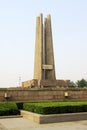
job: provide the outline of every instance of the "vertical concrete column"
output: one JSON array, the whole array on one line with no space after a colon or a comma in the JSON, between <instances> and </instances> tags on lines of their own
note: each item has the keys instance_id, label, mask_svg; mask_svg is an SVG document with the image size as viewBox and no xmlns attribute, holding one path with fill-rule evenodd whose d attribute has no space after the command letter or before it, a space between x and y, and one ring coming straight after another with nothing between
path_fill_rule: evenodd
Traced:
<instances>
[{"instance_id":1,"label":"vertical concrete column","mask_svg":"<svg viewBox=\"0 0 87 130\"><path fill-rule=\"evenodd\" d=\"M34 79L41 80L42 80L42 65L43 57L42 59L43 55L43 17L41 13L40 16L36 18L36 35L35 48L35 53L34 66Z\"/></svg>"},{"instance_id":2,"label":"vertical concrete column","mask_svg":"<svg viewBox=\"0 0 87 130\"><path fill-rule=\"evenodd\" d=\"M44 25L44 39L45 37L44 42L45 46L44 44L45 48L45 64L48 65L52 65L53 67L53 69L51 69L45 70L45 79L54 80L56 80L55 73L55 69L54 58L53 45L52 34L51 21L51 17L49 14L47 18L45 18Z\"/></svg>"},{"instance_id":3,"label":"vertical concrete column","mask_svg":"<svg viewBox=\"0 0 87 130\"><path fill-rule=\"evenodd\" d=\"M40 86L41 82L41 80L56 80L55 73L54 57L53 46L52 34L51 21L51 17L49 14L47 18L45 18L44 23L44 27L43 24L43 17L41 13L40 16L39 15L36 19L36 35L35 48L35 52L34 67L34 80L35 78L38 82L38 86Z\"/></svg>"}]
</instances>

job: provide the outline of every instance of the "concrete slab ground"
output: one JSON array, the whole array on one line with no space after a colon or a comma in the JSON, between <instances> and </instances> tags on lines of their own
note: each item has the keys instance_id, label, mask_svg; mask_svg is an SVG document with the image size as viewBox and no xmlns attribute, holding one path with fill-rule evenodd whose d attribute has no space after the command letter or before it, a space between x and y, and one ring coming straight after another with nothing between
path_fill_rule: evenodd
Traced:
<instances>
[{"instance_id":1,"label":"concrete slab ground","mask_svg":"<svg viewBox=\"0 0 87 130\"><path fill-rule=\"evenodd\" d=\"M1 123L0 125L0 130L7 130Z\"/></svg>"},{"instance_id":2,"label":"concrete slab ground","mask_svg":"<svg viewBox=\"0 0 87 130\"><path fill-rule=\"evenodd\" d=\"M0 130L87 130L87 120L83 121L68 122L57 123L43 124L38 124L33 122L26 119L20 118L8 118L6 119L0 119Z\"/></svg>"}]
</instances>

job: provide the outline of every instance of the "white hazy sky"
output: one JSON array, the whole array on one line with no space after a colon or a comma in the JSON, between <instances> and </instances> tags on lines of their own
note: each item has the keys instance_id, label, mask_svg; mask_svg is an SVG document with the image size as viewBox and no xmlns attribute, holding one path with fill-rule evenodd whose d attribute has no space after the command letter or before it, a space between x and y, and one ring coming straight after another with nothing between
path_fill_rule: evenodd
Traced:
<instances>
[{"instance_id":1,"label":"white hazy sky","mask_svg":"<svg viewBox=\"0 0 87 130\"><path fill-rule=\"evenodd\" d=\"M69 79L73 81L76 81L82 78L83 78L87 79L87 0L0 0L0 87L13 87L18 86L19 82L19 77L21 77L21 81L23 81L28 80L33 78L34 58L35 36L36 16L37 16L42 12L44 17L48 15L49 14L51 14L51 19L52 23L54 54L55 55L56 77L58 79Z\"/></svg>"}]
</instances>

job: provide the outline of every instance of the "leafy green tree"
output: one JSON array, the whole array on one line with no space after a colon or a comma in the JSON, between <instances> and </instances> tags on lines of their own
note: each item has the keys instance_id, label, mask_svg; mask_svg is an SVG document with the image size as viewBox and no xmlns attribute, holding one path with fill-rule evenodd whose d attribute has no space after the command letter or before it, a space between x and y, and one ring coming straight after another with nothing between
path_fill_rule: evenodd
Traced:
<instances>
[{"instance_id":1,"label":"leafy green tree","mask_svg":"<svg viewBox=\"0 0 87 130\"><path fill-rule=\"evenodd\" d=\"M76 84L72 81L70 81L69 87L75 88L76 86Z\"/></svg>"},{"instance_id":2,"label":"leafy green tree","mask_svg":"<svg viewBox=\"0 0 87 130\"><path fill-rule=\"evenodd\" d=\"M82 80L79 80L76 82L77 86L82 88L87 87L87 81L84 79L80 79Z\"/></svg>"}]
</instances>

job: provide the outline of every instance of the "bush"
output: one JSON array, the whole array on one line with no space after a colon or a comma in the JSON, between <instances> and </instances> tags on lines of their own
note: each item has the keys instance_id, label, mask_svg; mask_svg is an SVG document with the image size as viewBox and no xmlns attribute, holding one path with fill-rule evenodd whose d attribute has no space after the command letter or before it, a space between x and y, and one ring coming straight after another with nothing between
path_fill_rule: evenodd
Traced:
<instances>
[{"instance_id":1,"label":"bush","mask_svg":"<svg viewBox=\"0 0 87 130\"><path fill-rule=\"evenodd\" d=\"M35 106L35 104L33 103L24 103L23 105L23 109L27 111L34 112Z\"/></svg>"},{"instance_id":2,"label":"bush","mask_svg":"<svg viewBox=\"0 0 87 130\"><path fill-rule=\"evenodd\" d=\"M16 104L19 110L22 109L23 109L23 102L16 102Z\"/></svg>"},{"instance_id":3,"label":"bush","mask_svg":"<svg viewBox=\"0 0 87 130\"><path fill-rule=\"evenodd\" d=\"M83 112L87 112L87 102L83 101L85 102L74 102L70 101L72 102L68 101L70 102L44 102L30 103L24 103L23 105L23 109L28 111L40 114L55 114L68 113L72 113Z\"/></svg>"},{"instance_id":4,"label":"bush","mask_svg":"<svg viewBox=\"0 0 87 130\"><path fill-rule=\"evenodd\" d=\"M10 102L0 102L0 116L12 115L16 115L20 114L20 112L17 107L16 103Z\"/></svg>"}]
</instances>

